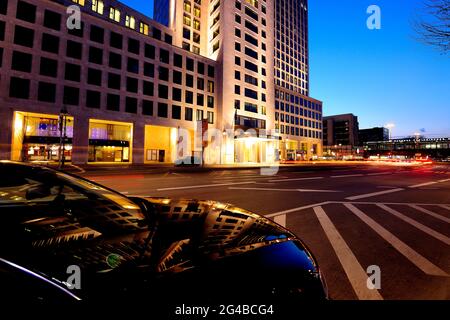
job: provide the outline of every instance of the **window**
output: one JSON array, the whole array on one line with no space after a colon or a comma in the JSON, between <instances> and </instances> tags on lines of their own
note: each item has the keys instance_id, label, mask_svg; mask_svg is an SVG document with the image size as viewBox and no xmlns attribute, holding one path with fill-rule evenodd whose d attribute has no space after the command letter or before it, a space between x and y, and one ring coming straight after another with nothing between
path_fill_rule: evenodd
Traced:
<instances>
[{"instance_id":1,"label":"window","mask_svg":"<svg viewBox=\"0 0 450 320\"><path fill-rule=\"evenodd\" d=\"M38 87L38 100L41 101L45 102L54 103L56 100L56 85L51 83L41 82L39 82Z\"/></svg>"},{"instance_id":2,"label":"window","mask_svg":"<svg viewBox=\"0 0 450 320\"><path fill-rule=\"evenodd\" d=\"M247 98L256 99L257 101L258 97L258 92L255 92L257 91L251 89L245 88L245 95Z\"/></svg>"},{"instance_id":3,"label":"window","mask_svg":"<svg viewBox=\"0 0 450 320\"><path fill-rule=\"evenodd\" d=\"M252 49L251 49L247 47L245 47L245 54L255 59L258 59L258 53Z\"/></svg>"},{"instance_id":4,"label":"window","mask_svg":"<svg viewBox=\"0 0 450 320\"><path fill-rule=\"evenodd\" d=\"M119 54L112 52L110 52L109 57L109 67L117 69L121 69L122 67L122 56Z\"/></svg>"},{"instance_id":5,"label":"window","mask_svg":"<svg viewBox=\"0 0 450 320\"><path fill-rule=\"evenodd\" d=\"M245 76L245 82L249 84L251 84L257 86L258 84L258 79L254 77L247 74Z\"/></svg>"},{"instance_id":6,"label":"window","mask_svg":"<svg viewBox=\"0 0 450 320\"><path fill-rule=\"evenodd\" d=\"M66 53L67 57L69 57L82 60L81 59L82 57L82 45L81 43L69 40L67 42L67 48Z\"/></svg>"},{"instance_id":7,"label":"window","mask_svg":"<svg viewBox=\"0 0 450 320\"><path fill-rule=\"evenodd\" d=\"M155 59L155 47L151 45L147 44L145 44L145 57L151 59Z\"/></svg>"},{"instance_id":8,"label":"window","mask_svg":"<svg viewBox=\"0 0 450 320\"><path fill-rule=\"evenodd\" d=\"M139 61L136 59L132 58L128 58L127 69L128 72L138 74L139 72Z\"/></svg>"},{"instance_id":9,"label":"window","mask_svg":"<svg viewBox=\"0 0 450 320\"><path fill-rule=\"evenodd\" d=\"M235 94L240 95L240 86L239 85L235 85L234 88L235 88L234 91Z\"/></svg>"},{"instance_id":10,"label":"window","mask_svg":"<svg viewBox=\"0 0 450 320\"><path fill-rule=\"evenodd\" d=\"M92 85L101 86L102 82L102 73L101 71L96 69L88 68L88 78L87 83Z\"/></svg>"},{"instance_id":11,"label":"window","mask_svg":"<svg viewBox=\"0 0 450 320\"><path fill-rule=\"evenodd\" d=\"M25 21L32 23L35 23L36 19L36 6L24 1L19 0L17 4L17 7L16 18Z\"/></svg>"},{"instance_id":12,"label":"window","mask_svg":"<svg viewBox=\"0 0 450 320\"><path fill-rule=\"evenodd\" d=\"M258 34L258 27L252 23L247 20L245 22L245 27L254 32L257 34Z\"/></svg>"},{"instance_id":13,"label":"window","mask_svg":"<svg viewBox=\"0 0 450 320\"><path fill-rule=\"evenodd\" d=\"M43 57L41 57L40 64L40 75L56 78L57 77L58 67L58 61L56 60Z\"/></svg>"},{"instance_id":14,"label":"window","mask_svg":"<svg viewBox=\"0 0 450 320\"><path fill-rule=\"evenodd\" d=\"M168 116L168 105L165 103L158 103L158 117L167 118Z\"/></svg>"},{"instance_id":15,"label":"window","mask_svg":"<svg viewBox=\"0 0 450 320\"><path fill-rule=\"evenodd\" d=\"M192 121L193 119L193 109L188 107L186 107L185 110L185 120L188 121Z\"/></svg>"},{"instance_id":16,"label":"window","mask_svg":"<svg viewBox=\"0 0 450 320\"><path fill-rule=\"evenodd\" d=\"M135 39L129 38L128 41L128 51L131 53L135 53L133 54L139 55L140 51L140 43L139 41Z\"/></svg>"},{"instance_id":17,"label":"window","mask_svg":"<svg viewBox=\"0 0 450 320\"><path fill-rule=\"evenodd\" d=\"M128 15L126 15L125 26L129 28L134 30L136 25L135 20L136 19L132 16Z\"/></svg>"},{"instance_id":18,"label":"window","mask_svg":"<svg viewBox=\"0 0 450 320\"><path fill-rule=\"evenodd\" d=\"M138 91L138 79L133 78L129 77L127 77L126 80L126 89L128 92L137 93Z\"/></svg>"},{"instance_id":19,"label":"window","mask_svg":"<svg viewBox=\"0 0 450 320\"><path fill-rule=\"evenodd\" d=\"M84 22L81 21L80 25L80 29L68 29L67 31L70 35L82 38L84 35L84 26L85 26Z\"/></svg>"},{"instance_id":20,"label":"window","mask_svg":"<svg viewBox=\"0 0 450 320\"><path fill-rule=\"evenodd\" d=\"M235 78L236 80L240 80L241 79L241 75L240 71L237 71L236 69L235 74Z\"/></svg>"},{"instance_id":21,"label":"window","mask_svg":"<svg viewBox=\"0 0 450 320\"><path fill-rule=\"evenodd\" d=\"M175 88L175 86L172 90L172 99L175 101L181 102L182 100L182 90L178 88Z\"/></svg>"},{"instance_id":22,"label":"window","mask_svg":"<svg viewBox=\"0 0 450 320\"><path fill-rule=\"evenodd\" d=\"M119 74L109 73L108 76L108 88L119 90L121 89L121 78Z\"/></svg>"},{"instance_id":23,"label":"window","mask_svg":"<svg viewBox=\"0 0 450 320\"><path fill-rule=\"evenodd\" d=\"M254 113L258 113L258 108L256 104L252 104L252 103L245 102L245 111L246 111Z\"/></svg>"},{"instance_id":24,"label":"window","mask_svg":"<svg viewBox=\"0 0 450 320\"><path fill-rule=\"evenodd\" d=\"M142 114L150 116L153 116L153 101L145 100L143 100L142 103Z\"/></svg>"},{"instance_id":25,"label":"window","mask_svg":"<svg viewBox=\"0 0 450 320\"><path fill-rule=\"evenodd\" d=\"M214 124L214 113L209 111L208 110L207 115L208 123L210 124Z\"/></svg>"},{"instance_id":26,"label":"window","mask_svg":"<svg viewBox=\"0 0 450 320\"><path fill-rule=\"evenodd\" d=\"M81 74L81 67L78 65L73 64L69 63L66 63L65 66L65 80L80 82Z\"/></svg>"},{"instance_id":27,"label":"window","mask_svg":"<svg viewBox=\"0 0 450 320\"><path fill-rule=\"evenodd\" d=\"M79 105L79 89L74 87L65 86L64 89L63 99L63 103L69 105Z\"/></svg>"},{"instance_id":28,"label":"window","mask_svg":"<svg viewBox=\"0 0 450 320\"><path fill-rule=\"evenodd\" d=\"M204 106L204 95L202 94L197 94L197 106Z\"/></svg>"},{"instance_id":29,"label":"window","mask_svg":"<svg viewBox=\"0 0 450 320\"><path fill-rule=\"evenodd\" d=\"M176 84L182 85L182 73L178 71L173 71L173 82Z\"/></svg>"},{"instance_id":30,"label":"window","mask_svg":"<svg viewBox=\"0 0 450 320\"><path fill-rule=\"evenodd\" d=\"M255 46L258 46L258 40L252 36L246 33L245 36L245 40L249 43Z\"/></svg>"},{"instance_id":31,"label":"window","mask_svg":"<svg viewBox=\"0 0 450 320\"><path fill-rule=\"evenodd\" d=\"M246 15L255 20L258 21L258 14L252 10L247 7L245 7L245 11Z\"/></svg>"},{"instance_id":32,"label":"window","mask_svg":"<svg viewBox=\"0 0 450 320\"><path fill-rule=\"evenodd\" d=\"M210 93L214 93L214 82L209 80L208 81L208 92Z\"/></svg>"},{"instance_id":33,"label":"window","mask_svg":"<svg viewBox=\"0 0 450 320\"><path fill-rule=\"evenodd\" d=\"M196 110L196 120L198 121L203 120L204 117L203 116L204 113L203 110Z\"/></svg>"},{"instance_id":34,"label":"window","mask_svg":"<svg viewBox=\"0 0 450 320\"><path fill-rule=\"evenodd\" d=\"M168 86L160 84L158 86L158 97L164 99L168 99Z\"/></svg>"},{"instance_id":35,"label":"window","mask_svg":"<svg viewBox=\"0 0 450 320\"><path fill-rule=\"evenodd\" d=\"M185 93L185 102L191 104L193 104L193 93L190 91L186 90Z\"/></svg>"},{"instance_id":36,"label":"window","mask_svg":"<svg viewBox=\"0 0 450 320\"><path fill-rule=\"evenodd\" d=\"M126 96L125 105L125 112L130 113L137 113L137 106L138 102L137 98L127 97Z\"/></svg>"},{"instance_id":37,"label":"window","mask_svg":"<svg viewBox=\"0 0 450 320\"><path fill-rule=\"evenodd\" d=\"M191 36L191 34L190 29L187 28L183 28L183 38L189 40L190 40Z\"/></svg>"},{"instance_id":38,"label":"window","mask_svg":"<svg viewBox=\"0 0 450 320\"><path fill-rule=\"evenodd\" d=\"M165 81L169 81L169 69L164 67L160 67L158 68L159 70L159 79Z\"/></svg>"},{"instance_id":39,"label":"window","mask_svg":"<svg viewBox=\"0 0 450 320\"><path fill-rule=\"evenodd\" d=\"M198 62L197 67L197 71L198 73L203 75L205 71L205 67L204 63L200 62Z\"/></svg>"},{"instance_id":40,"label":"window","mask_svg":"<svg viewBox=\"0 0 450 320\"><path fill-rule=\"evenodd\" d=\"M208 76L214 78L215 74L215 70L214 66L208 65Z\"/></svg>"},{"instance_id":41,"label":"window","mask_svg":"<svg viewBox=\"0 0 450 320\"><path fill-rule=\"evenodd\" d=\"M41 50L48 52L58 54L59 50L59 38L56 36L51 35L46 33L43 33L42 38Z\"/></svg>"},{"instance_id":42,"label":"window","mask_svg":"<svg viewBox=\"0 0 450 320\"><path fill-rule=\"evenodd\" d=\"M214 108L214 97L212 96L208 96L207 99L207 107L210 108Z\"/></svg>"},{"instance_id":43,"label":"window","mask_svg":"<svg viewBox=\"0 0 450 320\"><path fill-rule=\"evenodd\" d=\"M187 58L186 61L186 66L187 70L192 71L194 71L194 63L193 59L189 58Z\"/></svg>"},{"instance_id":44,"label":"window","mask_svg":"<svg viewBox=\"0 0 450 320\"><path fill-rule=\"evenodd\" d=\"M29 97L30 85L30 80L13 77L11 77L10 84L10 89L9 96L13 98L26 99L30 98Z\"/></svg>"},{"instance_id":45,"label":"window","mask_svg":"<svg viewBox=\"0 0 450 320\"><path fill-rule=\"evenodd\" d=\"M183 58L182 56L178 54L174 54L174 66L181 68L183 67Z\"/></svg>"},{"instance_id":46,"label":"window","mask_svg":"<svg viewBox=\"0 0 450 320\"><path fill-rule=\"evenodd\" d=\"M240 100L235 100L234 103L234 108L236 109L240 109Z\"/></svg>"},{"instance_id":47,"label":"window","mask_svg":"<svg viewBox=\"0 0 450 320\"><path fill-rule=\"evenodd\" d=\"M8 2L7 0L5 1L0 1L0 14L6 15L7 14Z\"/></svg>"},{"instance_id":48,"label":"window","mask_svg":"<svg viewBox=\"0 0 450 320\"><path fill-rule=\"evenodd\" d=\"M144 63L144 75L148 77L152 77L153 79L154 75L154 65L150 63L146 63L148 62Z\"/></svg>"},{"instance_id":49,"label":"window","mask_svg":"<svg viewBox=\"0 0 450 320\"><path fill-rule=\"evenodd\" d=\"M148 36L149 34L149 25L142 22L140 22L140 33Z\"/></svg>"},{"instance_id":50,"label":"window","mask_svg":"<svg viewBox=\"0 0 450 320\"><path fill-rule=\"evenodd\" d=\"M164 49L160 49L160 62L162 62L168 64L169 64L169 60L170 54L169 56L169 51Z\"/></svg>"},{"instance_id":51,"label":"window","mask_svg":"<svg viewBox=\"0 0 450 320\"><path fill-rule=\"evenodd\" d=\"M186 86L191 87L189 88L193 88L194 84L193 81L194 83L194 77L190 74L186 74Z\"/></svg>"},{"instance_id":52,"label":"window","mask_svg":"<svg viewBox=\"0 0 450 320\"><path fill-rule=\"evenodd\" d=\"M110 35L110 46L118 49L122 49L123 47L123 36L120 34L113 32L111 32Z\"/></svg>"},{"instance_id":53,"label":"window","mask_svg":"<svg viewBox=\"0 0 450 320\"><path fill-rule=\"evenodd\" d=\"M45 10L44 17L44 25L45 27L59 31L61 28L61 15L55 12L49 10Z\"/></svg>"},{"instance_id":54,"label":"window","mask_svg":"<svg viewBox=\"0 0 450 320\"><path fill-rule=\"evenodd\" d=\"M120 96L115 94L108 94L107 97L107 104L106 106L107 110L116 111L120 111Z\"/></svg>"},{"instance_id":55,"label":"window","mask_svg":"<svg viewBox=\"0 0 450 320\"><path fill-rule=\"evenodd\" d=\"M103 44L104 42L104 29L93 25L91 25L90 40L95 42Z\"/></svg>"},{"instance_id":56,"label":"window","mask_svg":"<svg viewBox=\"0 0 450 320\"><path fill-rule=\"evenodd\" d=\"M5 37L5 23L4 21L0 21L0 41L4 41Z\"/></svg>"},{"instance_id":57,"label":"window","mask_svg":"<svg viewBox=\"0 0 450 320\"><path fill-rule=\"evenodd\" d=\"M103 15L104 11L104 2L101 0L92 0L92 11L93 11L101 15Z\"/></svg>"},{"instance_id":58,"label":"window","mask_svg":"<svg viewBox=\"0 0 450 320\"><path fill-rule=\"evenodd\" d=\"M32 68L32 55L30 54L25 53L17 51L13 51L11 67L14 70L26 72L30 73Z\"/></svg>"},{"instance_id":59,"label":"window","mask_svg":"<svg viewBox=\"0 0 450 320\"><path fill-rule=\"evenodd\" d=\"M181 107L176 105L172 105L172 117L173 119L177 119L180 120L181 118Z\"/></svg>"},{"instance_id":60,"label":"window","mask_svg":"<svg viewBox=\"0 0 450 320\"><path fill-rule=\"evenodd\" d=\"M86 107L90 108L94 108L98 109L100 108L101 100L101 96L100 92L89 90L87 90L86 93Z\"/></svg>"},{"instance_id":61,"label":"window","mask_svg":"<svg viewBox=\"0 0 450 320\"><path fill-rule=\"evenodd\" d=\"M257 65L246 60L245 63L245 68L249 70L254 72L258 72L258 67Z\"/></svg>"},{"instance_id":62,"label":"window","mask_svg":"<svg viewBox=\"0 0 450 320\"><path fill-rule=\"evenodd\" d=\"M113 7L110 7L110 11L109 16L110 19L116 21L116 22L120 22L120 11L117 9Z\"/></svg>"},{"instance_id":63,"label":"window","mask_svg":"<svg viewBox=\"0 0 450 320\"><path fill-rule=\"evenodd\" d=\"M32 48L33 47L34 39L34 30L16 25L15 30L14 38L14 42L15 44L23 46Z\"/></svg>"},{"instance_id":64,"label":"window","mask_svg":"<svg viewBox=\"0 0 450 320\"><path fill-rule=\"evenodd\" d=\"M143 81L143 94L147 96L153 96L154 94L154 84L151 82L147 81Z\"/></svg>"},{"instance_id":65,"label":"window","mask_svg":"<svg viewBox=\"0 0 450 320\"><path fill-rule=\"evenodd\" d=\"M94 47L90 47L89 50L89 62L102 65L101 64L103 63L103 50L99 48Z\"/></svg>"},{"instance_id":66,"label":"window","mask_svg":"<svg viewBox=\"0 0 450 320\"><path fill-rule=\"evenodd\" d=\"M204 90L204 79L202 78L197 78L197 89L202 90Z\"/></svg>"}]
</instances>

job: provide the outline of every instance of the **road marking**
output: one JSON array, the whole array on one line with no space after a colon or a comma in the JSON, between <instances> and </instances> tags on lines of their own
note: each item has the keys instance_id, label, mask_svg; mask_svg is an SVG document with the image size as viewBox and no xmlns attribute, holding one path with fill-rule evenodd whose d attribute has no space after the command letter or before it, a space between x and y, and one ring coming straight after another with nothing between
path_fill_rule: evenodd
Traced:
<instances>
[{"instance_id":1,"label":"road marking","mask_svg":"<svg viewBox=\"0 0 450 320\"><path fill-rule=\"evenodd\" d=\"M448 245L450 245L450 238L430 228L403 214L398 211L383 204L377 204L377 206L390 213L400 219L433 237L442 242Z\"/></svg>"},{"instance_id":2,"label":"road marking","mask_svg":"<svg viewBox=\"0 0 450 320\"><path fill-rule=\"evenodd\" d=\"M394 173L392 172L383 172L381 173L373 173L367 174L367 176L371 176L386 175L390 175Z\"/></svg>"},{"instance_id":3,"label":"road marking","mask_svg":"<svg viewBox=\"0 0 450 320\"><path fill-rule=\"evenodd\" d=\"M408 187L411 188L417 188L426 186L433 185L439 183L436 181L432 182L430 182L419 184L413 185Z\"/></svg>"},{"instance_id":4,"label":"road marking","mask_svg":"<svg viewBox=\"0 0 450 320\"><path fill-rule=\"evenodd\" d=\"M157 191L161 191L180 190L192 189L203 188L215 187L228 186L234 185L249 184L253 184L256 182L252 181L246 181L248 182L229 183L216 184L202 185L185 186L181 187L173 187L156 189Z\"/></svg>"},{"instance_id":5,"label":"road marking","mask_svg":"<svg viewBox=\"0 0 450 320\"><path fill-rule=\"evenodd\" d=\"M295 208L290 209L266 215L264 216L270 218L286 214L295 212L300 211L318 206L320 206L325 205L330 203L331 202L328 201L324 202L313 204Z\"/></svg>"},{"instance_id":6,"label":"road marking","mask_svg":"<svg viewBox=\"0 0 450 320\"><path fill-rule=\"evenodd\" d=\"M382 191L365 194L354 196L348 197L345 199L350 200L355 200L372 197L380 195L382 195L397 192L405 190L402 188L395 188L397 189L393 189Z\"/></svg>"},{"instance_id":7,"label":"road marking","mask_svg":"<svg viewBox=\"0 0 450 320\"><path fill-rule=\"evenodd\" d=\"M443 179L441 180L437 181L440 183L441 183L450 181L450 179Z\"/></svg>"},{"instance_id":8,"label":"road marking","mask_svg":"<svg viewBox=\"0 0 450 320\"><path fill-rule=\"evenodd\" d=\"M408 205L411 207L415 209L416 210L434 217L435 218L441 220L445 222L450 223L450 218L447 218L431 211L427 209L420 207L416 205Z\"/></svg>"},{"instance_id":9,"label":"road marking","mask_svg":"<svg viewBox=\"0 0 450 320\"><path fill-rule=\"evenodd\" d=\"M323 229L339 260L359 300L384 300L378 291L379 290L372 290L367 287L367 282L368 278L367 274L360 264L355 256L322 207L318 206L313 208L316 215Z\"/></svg>"},{"instance_id":10,"label":"road marking","mask_svg":"<svg viewBox=\"0 0 450 320\"><path fill-rule=\"evenodd\" d=\"M361 177L365 175L363 174L352 174L350 175L339 175L331 176L331 178L341 178L356 177Z\"/></svg>"},{"instance_id":11,"label":"road marking","mask_svg":"<svg viewBox=\"0 0 450 320\"><path fill-rule=\"evenodd\" d=\"M270 191L289 192L308 192L327 193L335 193L340 192L342 191L330 190L326 190L306 189L291 189L271 188L260 188L242 187L230 187L227 189L234 190L245 190L264 191Z\"/></svg>"},{"instance_id":12,"label":"road marking","mask_svg":"<svg viewBox=\"0 0 450 320\"><path fill-rule=\"evenodd\" d=\"M284 227L286 227L286 215L278 215L280 216L276 216L274 219L275 222Z\"/></svg>"},{"instance_id":13,"label":"road marking","mask_svg":"<svg viewBox=\"0 0 450 320\"><path fill-rule=\"evenodd\" d=\"M435 265L427 259L418 253L386 229L380 225L367 215L352 204L346 203L343 205L348 208L351 212L357 216L371 228L386 241L415 265L426 274L436 276L443 276L448 277L449 275L444 271Z\"/></svg>"},{"instance_id":14,"label":"road marking","mask_svg":"<svg viewBox=\"0 0 450 320\"><path fill-rule=\"evenodd\" d=\"M310 177L306 178L299 178L285 179L281 179L269 180L269 182L281 182L296 181L311 180L315 180L324 179L324 177Z\"/></svg>"}]
</instances>

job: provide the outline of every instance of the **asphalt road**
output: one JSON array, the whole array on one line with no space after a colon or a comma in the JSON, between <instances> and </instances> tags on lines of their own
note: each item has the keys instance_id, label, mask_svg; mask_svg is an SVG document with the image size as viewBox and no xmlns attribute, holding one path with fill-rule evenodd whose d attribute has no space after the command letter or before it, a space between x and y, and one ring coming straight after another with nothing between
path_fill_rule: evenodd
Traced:
<instances>
[{"instance_id":1,"label":"asphalt road","mask_svg":"<svg viewBox=\"0 0 450 320\"><path fill-rule=\"evenodd\" d=\"M289 228L303 240L316 257L327 282L331 299L450 299L450 166L438 165L408 166L371 164L373 165L353 165L315 169L300 167L283 167L273 176L262 176L259 169L225 170L204 172L182 171L159 173L147 173L143 170L124 172L93 172L83 174L88 178L129 195L154 196L216 200L233 204L266 216ZM372 270L379 271L379 289L369 289L367 283L368 274L374 275Z\"/></svg>"}]
</instances>

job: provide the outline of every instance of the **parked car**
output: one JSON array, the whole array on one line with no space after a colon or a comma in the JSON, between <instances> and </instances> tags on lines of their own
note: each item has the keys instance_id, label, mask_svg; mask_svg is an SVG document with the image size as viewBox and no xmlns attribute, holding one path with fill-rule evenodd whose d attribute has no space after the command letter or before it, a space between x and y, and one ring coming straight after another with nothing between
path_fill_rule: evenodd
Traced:
<instances>
[{"instance_id":1,"label":"parked car","mask_svg":"<svg viewBox=\"0 0 450 320\"><path fill-rule=\"evenodd\" d=\"M183 199L127 197L110 189L77 176L36 165L0 161L0 299L17 299L29 301L52 302L56 301L145 300L156 305L161 301L199 301L222 302L225 298L267 299L273 301L327 298L327 289L316 260L302 241L289 231L264 217L232 205L218 202Z\"/></svg>"}]
</instances>

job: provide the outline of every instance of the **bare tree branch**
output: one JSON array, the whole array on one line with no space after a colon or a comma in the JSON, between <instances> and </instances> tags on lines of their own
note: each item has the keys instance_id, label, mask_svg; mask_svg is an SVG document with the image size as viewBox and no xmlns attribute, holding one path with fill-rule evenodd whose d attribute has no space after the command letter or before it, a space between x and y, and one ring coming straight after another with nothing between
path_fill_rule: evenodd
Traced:
<instances>
[{"instance_id":1,"label":"bare tree branch","mask_svg":"<svg viewBox=\"0 0 450 320\"><path fill-rule=\"evenodd\" d=\"M450 0L427 0L425 4L425 14L415 24L415 28L421 41L436 48L443 53L450 53Z\"/></svg>"}]
</instances>

